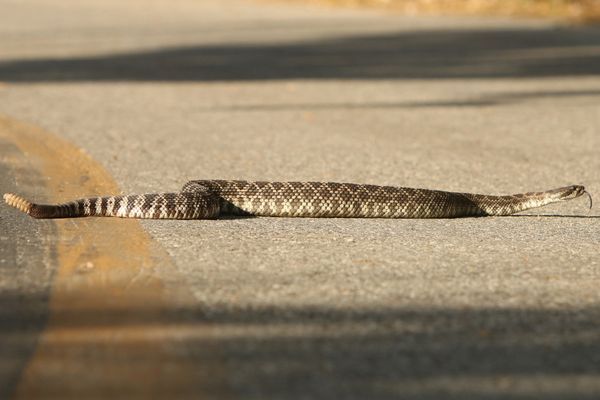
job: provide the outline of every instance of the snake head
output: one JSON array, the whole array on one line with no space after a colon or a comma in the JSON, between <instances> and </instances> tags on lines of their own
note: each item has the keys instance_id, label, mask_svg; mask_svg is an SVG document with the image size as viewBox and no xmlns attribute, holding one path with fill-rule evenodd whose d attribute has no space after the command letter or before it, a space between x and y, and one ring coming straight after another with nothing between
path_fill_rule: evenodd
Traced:
<instances>
[{"instance_id":1,"label":"snake head","mask_svg":"<svg viewBox=\"0 0 600 400\"><path fill-rule=\"evenodd\" d=\"M560 200L568 200L572 199L577 198L585 194L589 196L590 210L592 207L592 198L590 194L586 191L584 186L580 185L572 185L562 189L562 193L560 195Z\"/></svg>"},{"instance_id":2,"label":"snake head","mask_svg":"<svg viewBox=\"0 0 600 400\"><path fill-rule=\"evenodd\" d=\"M563 193L561 193L561 199L568 200L573 199L579 197L584 194L587 193L584 186L578 185L573 185L563 188Z\"/></svg>"}]
</instances>

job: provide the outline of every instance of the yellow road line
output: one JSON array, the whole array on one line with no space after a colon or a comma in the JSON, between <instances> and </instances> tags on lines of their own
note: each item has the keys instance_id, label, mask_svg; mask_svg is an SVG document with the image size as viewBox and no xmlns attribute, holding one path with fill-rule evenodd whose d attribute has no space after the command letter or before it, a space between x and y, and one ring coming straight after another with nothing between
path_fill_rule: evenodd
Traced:
<instances>
[{"instance_id":1,"label":"yellow road line","mask_svg":"<svg viewBox=\"0 0 600 400\"><path fill-rule=\"evenodd\" d=\"M98 219L39 221L56 224L57 238L50 238L55 247L58 269L55 273L50 300L48 325L41 336L35 353L23 372L16 391L16 398L105 398L119 394L131 398L154 398L198 396L205 388L213 397L217 391L222 399L224 391L221 364L215 349L206 349L206 360L185 357L185 343L177 340L177 322L172 318L185 295L178 293L177 298L167 292L164 284L154 271L157 265L165 269L174 266L166 253L156 246L135 220ZM45 178L47 200L55 202L77 198L87 195L119 193L118 187L102 166L71 144L37 127L0 116L0 135L19 148L23 155L32 159L39 169L38 173ZM158 325L170 328L171 336L155 335L150 328L147 336L141 328L133 336L127 333L131 325L152 327ZM195 327L200 334L206 328L196 322ZM187 287L180 290L186 294Z\"/></svg>"}]
</instances>

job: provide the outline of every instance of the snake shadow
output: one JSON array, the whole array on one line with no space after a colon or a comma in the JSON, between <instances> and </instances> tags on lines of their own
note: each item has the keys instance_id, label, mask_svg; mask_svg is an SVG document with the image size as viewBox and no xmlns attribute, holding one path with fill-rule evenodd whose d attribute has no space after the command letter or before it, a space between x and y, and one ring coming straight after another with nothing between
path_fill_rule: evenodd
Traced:
<instances>
[{"instance_id":1,"label":"snake shadow","mask_svg":"<svg viewBox=\"0 0 600 400\"><path fill-rule=\"evenodd\" d=\"M600 215L572 215L552 214L514 214L507 217L522 218L569 218L590 219L600 219Z\"/></svg>"}]
</instances>

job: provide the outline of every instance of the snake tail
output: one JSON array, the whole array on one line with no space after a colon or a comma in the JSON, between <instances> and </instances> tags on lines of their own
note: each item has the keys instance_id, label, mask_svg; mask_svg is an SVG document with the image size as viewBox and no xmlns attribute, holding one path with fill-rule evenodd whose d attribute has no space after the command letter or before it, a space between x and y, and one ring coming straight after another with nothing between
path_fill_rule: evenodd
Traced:
<instances>
[{"instance_id":1,"label":"snake tail","mask_svg":"<svg viewBox=\"0 0 600 400\"><path fill-rule=\"evenodd\" d=\"M33 203L20 196L10 193L4 194L4 199L7 204L37 219L49 219L72 218L96 216L130 218L163 219L212 219L219 215L219 203L200 193L180 192L182 193L164 193L137 195L117 196L84 198L61 204L50 205Z\"/></svg>"}]
</instances>

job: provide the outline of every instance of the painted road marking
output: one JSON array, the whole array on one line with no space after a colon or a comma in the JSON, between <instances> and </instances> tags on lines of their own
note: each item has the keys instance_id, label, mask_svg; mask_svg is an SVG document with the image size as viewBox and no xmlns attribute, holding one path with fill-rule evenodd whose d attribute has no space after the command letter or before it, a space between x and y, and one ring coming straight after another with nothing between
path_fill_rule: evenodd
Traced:
<instances>
[{"instance_id":1,"label":"painted road marking","mask_svg":"<svg viewBox=\"0 0 600 400\"><path fill-rule=\"evenodd\" d=\"M49 307L49 320L32 358L22 373L15 398L105 398L119 394L129 398L202 397L201 393L210 393L210 397L225 397L224 373L217 348L206 349L204 360L186 356L184 337L178 337L178 325L189 331L190 321L176 321L177 308L191 299L187 287L178 288L176 296L169 292L154 270L157 265L175 270L170 258L147 234L136 220L94 218L90 219L39 221L56 225L57 237L50 240L55 248L57 268L53 281ZM96 162L75 146L37 127L0 116L0 135L19 149L24 157L33 158L40 167L39 175L46 177L45 188L48 201L57 202L95 194L119 194L118 188L108 173ZM192 320L196 338L210 335L210 328Z\"/></svg>"}]
</instances>

